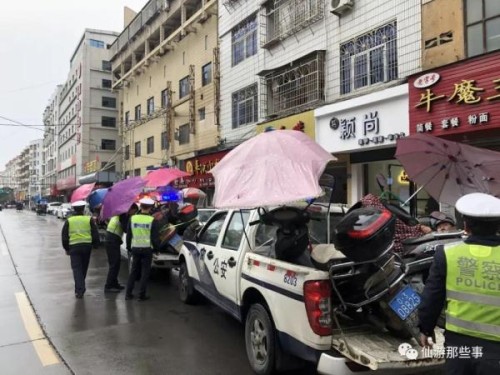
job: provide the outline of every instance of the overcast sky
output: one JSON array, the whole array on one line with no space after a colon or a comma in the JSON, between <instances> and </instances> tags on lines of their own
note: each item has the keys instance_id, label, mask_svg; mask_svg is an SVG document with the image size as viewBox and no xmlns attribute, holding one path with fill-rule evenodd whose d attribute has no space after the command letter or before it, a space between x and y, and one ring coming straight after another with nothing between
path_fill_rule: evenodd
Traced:
<instances>
[{"instance_id":1,"label":"overcast sky","mask_svg":"<svg viewBox=\"0 0 500 375\"><path fill-rule=\"evenodd\" d=\"M0 108L0 171L4 169L6 163L21 152L24 147L28 145L30 140L43 138L43 131L17 126L4 126L10 123L6 118L28 125L39 125L43 123L42 115L45 107L57 84L65 82L69 69L69 60L86 27L121 32L123 28L123 7L127 6L138 12L149 0L23 0L21 1L3 1L0 16Z\"/></svg>"}]
</instances>

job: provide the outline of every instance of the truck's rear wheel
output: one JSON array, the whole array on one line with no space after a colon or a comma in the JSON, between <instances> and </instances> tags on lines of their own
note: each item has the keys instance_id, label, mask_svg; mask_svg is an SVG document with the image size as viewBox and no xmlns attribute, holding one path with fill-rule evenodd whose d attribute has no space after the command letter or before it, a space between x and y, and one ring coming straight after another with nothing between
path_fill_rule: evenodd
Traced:
<instances>
[{"instance_id":1,"label":"truck's rear wheel","mask_svg":"<svg viewBox=\"0 0 500 375\"><path fill-rule=\"evenodd\" d=\"M179 296L181 301L187 304L192 304L196 302L198 296L193 284L193 280L189 275L186 263L182 262L180 266L179 273Z\"/></svg>"},{"instance_id":2,"label":"truck's rear wheel","mask_svg":"<svg viewBox=\"0 0 500 375\"><path fill-rule=\"evenodd\" d=\"M276 336L274 327L269 314L265 307L258 303L251 306L246 318L245 331L245 340L247 356L254 372L260 375L268 375L275 372L276 354Z\"/></svg>"}]
</instances>

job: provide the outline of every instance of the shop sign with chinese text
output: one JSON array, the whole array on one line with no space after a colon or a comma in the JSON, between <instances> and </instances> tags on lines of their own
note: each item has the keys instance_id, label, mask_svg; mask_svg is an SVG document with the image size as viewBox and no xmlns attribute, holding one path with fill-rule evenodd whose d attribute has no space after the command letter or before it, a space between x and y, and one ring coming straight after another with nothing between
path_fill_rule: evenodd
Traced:
<instances>
[{"instance_id":1,"label":"shop sign with chinese text","mask_svg":"<svg viewBox=\"0 0 500 375\"><path fill-rule=\"evenodd\" d=\"M175 187L178 188L193 187L197 188L214 187L214 179L210 171L221 159L229 151L224 151L218 152L212 154L204 155L188 159L185 162L185 166L184 170L189 173L192 175L175 181Z\"/></svg>"},{"instance_id":2,"label":"shop sign with chinese text","mask_svg":"<svg viewBox=\"0 0 500 375\"><path fill-rule=\"evenodd\" d=\"M500 128L500 73L497 67L500 54L496 53L467 60L428 72L415 75L409 78L410 102L410 134L425 133L433 135L448 135L491 129Z\"/></svg>"},{"instance_id":3,"label":"shop sign with chinese text","mask_svg":"<svg viewBox=\"0 0 500 375\"><path fill-rule=\"evenodd\" d=\"M325 106L315 111L316 121L316 141L329 152L334 153L367 150L377 148L394 146L398 138L407 136L409 132L409 124L407 107L408 103L408 87L406 84L362 96L357 98Z\"/></svg>"}]
</instances>

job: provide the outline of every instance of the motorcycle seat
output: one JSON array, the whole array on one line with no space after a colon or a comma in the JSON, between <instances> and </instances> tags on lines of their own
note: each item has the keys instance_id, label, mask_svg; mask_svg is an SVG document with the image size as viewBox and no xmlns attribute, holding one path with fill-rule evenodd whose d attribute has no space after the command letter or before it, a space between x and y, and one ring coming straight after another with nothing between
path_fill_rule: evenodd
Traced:
<instances>
[{"instance_id":1,"label":"motorcycle seat","mask_svg":"<svg viewBox=\"0 0 500 375\"><path fill-rule=\"evenodd\" d=\"M311 259L316 267L317 268L323 270L328 270L331 262L343 261L347 260L346 256L341 252L337 250L333 244L319 244L313 246L311 253Z\"/></svg>"}]
</instances>

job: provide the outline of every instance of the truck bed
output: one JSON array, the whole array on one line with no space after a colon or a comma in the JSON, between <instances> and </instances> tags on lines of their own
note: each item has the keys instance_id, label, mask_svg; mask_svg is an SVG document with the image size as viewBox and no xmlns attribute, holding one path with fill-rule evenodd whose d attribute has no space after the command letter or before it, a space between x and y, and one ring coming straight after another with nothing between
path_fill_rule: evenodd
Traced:
<instances>
[{"instance_id":1,"label":"truck bed","mask_svg":"<svg viewBox=\"0 0 500 375\"><path fill-rule=\"evenodd\" d=\"M361 326L354 328L348 328L340 330L334 330L332 338L332 348L339 352L354 362L368 367L373 370L390 369L406 369L438 366L444 364L444 358L438 358L424 357L421 348L414 339L403 339L395 337L387 333L382 333L373 329L369 326ZM398 348L403 343L409 343L412 348L417 350L418 356L416 360L411 360L404 355L400 355ZM442 347L444 343L444 337L441 330L436 329L436 347Z\"/></svg>"}]
</instances>

